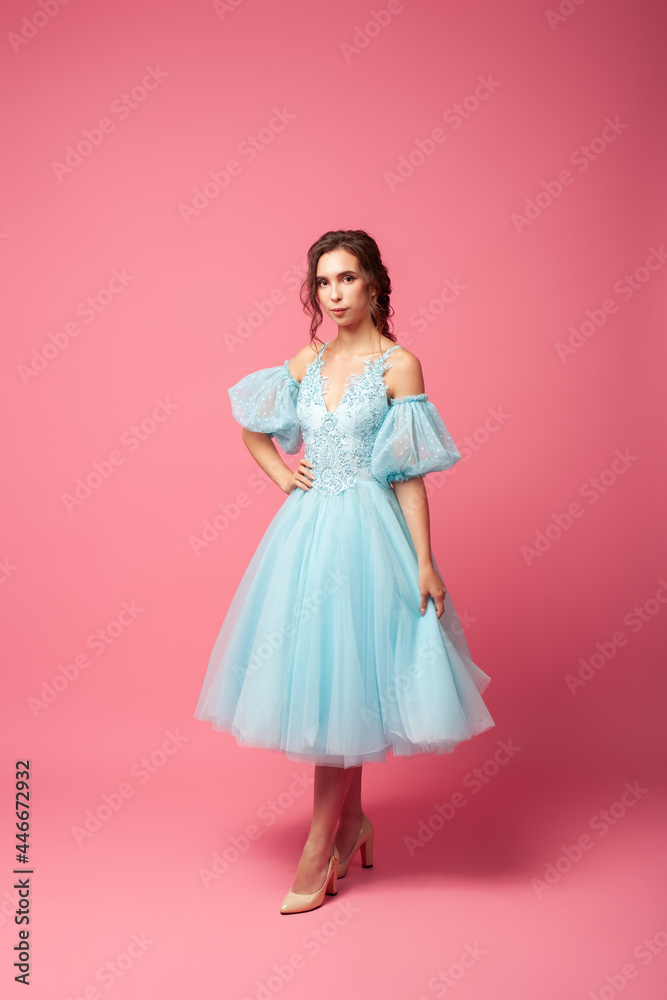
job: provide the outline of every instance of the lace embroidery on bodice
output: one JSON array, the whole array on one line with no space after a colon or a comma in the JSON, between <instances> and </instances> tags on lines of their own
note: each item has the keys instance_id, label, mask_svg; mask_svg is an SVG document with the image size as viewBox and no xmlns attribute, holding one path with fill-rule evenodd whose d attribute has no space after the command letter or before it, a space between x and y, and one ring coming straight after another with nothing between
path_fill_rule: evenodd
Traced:
<instances>
[{"instance_id":1,"label":"lace embroidery on bodice","mask_svg":"<svg viewBox=\"0 0 667 1000\"><path fill-rule=\"evenodd\" d=\"M370 470L374 441L389 409L384 372L393 366L386 359L399 345L394 345L379 357L365 360L362 372L348 374L341 398L335 410L327 411L325 400L325 394L331 380L322 371L326 342L308 366L300 383L294 380L299 387L296 410L302 430L305 447L304 457L312 464L313 488L328 494L335 494L353 486L358 480L376 481ZM287 361L284 366L292 379Z\"/></svg>"}]
</instances>

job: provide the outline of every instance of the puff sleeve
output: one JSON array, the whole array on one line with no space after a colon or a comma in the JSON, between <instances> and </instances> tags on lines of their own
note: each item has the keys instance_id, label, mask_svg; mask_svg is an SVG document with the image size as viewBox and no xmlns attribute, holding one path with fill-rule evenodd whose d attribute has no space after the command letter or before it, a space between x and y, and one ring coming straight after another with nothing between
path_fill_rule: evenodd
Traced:
<instances>
[{"instance_id":1,"label":"puff sleeve","mask_svg":"<svg viewBox=\"0 0 667 1000\"><path fill-rule=\"evenodd\" d=\"M460 460L461 456L434 404L429 401L426 392L397 399L392 398L384 421L379 430L374 443L371 460L371 473L378 480L387 484L422 476L429 472L446 470Z\"/></svg>"},{"instance_id":2,"label":"puff sleeve","mask_svg":"<svg viewBox=\"0 0 667 1000\"><path fill-rule=\"evenodd\" d=\"M248 430L265 433L274 438L284 452L291 454L298 452L303 442L301 428L296 411L299 383L291 374L288 367L289 363L286 359L283 365L258 370L245 376L228 390L234 419Z\"/></svg>"}]
</instances>

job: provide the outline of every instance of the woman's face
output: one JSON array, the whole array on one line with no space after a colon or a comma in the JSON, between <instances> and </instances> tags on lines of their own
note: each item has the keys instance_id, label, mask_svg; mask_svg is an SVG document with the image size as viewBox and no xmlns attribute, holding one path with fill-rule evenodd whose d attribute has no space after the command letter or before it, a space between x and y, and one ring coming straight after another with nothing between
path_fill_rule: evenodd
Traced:
<instances>
[{"instance_id":1,"label":"woman's face","mask_svg":"<svg viewBox=\"0 0 667 1000\"><path fill-rule=\"evenodd\" d=\"M357 256L344 249L341 248L321 255L318 262L316 275L317 293L322 310L340 327L355 326L370 319L369 286L360 274Z\"/></svg>"}]
</instances>

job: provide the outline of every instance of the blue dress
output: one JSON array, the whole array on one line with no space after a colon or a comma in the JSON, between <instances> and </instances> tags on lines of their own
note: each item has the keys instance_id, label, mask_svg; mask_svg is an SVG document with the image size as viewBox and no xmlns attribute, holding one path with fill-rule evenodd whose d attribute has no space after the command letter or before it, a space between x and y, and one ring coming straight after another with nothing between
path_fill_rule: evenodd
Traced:
<instances>
[{"instance_id":1,"label":"blue dress","mask_svg":"<svg viewBox=\"0 0 667 1000\"><path fill-rule=\"evenodd\" d=\"M346 767L385 760L388 750L395 756L451 752L457 744L495 726L481 695L491 678L473 663L463 629L447 590L441 619L430 597L425 615L421 616L417 556L401 507L390 484L452 467L461 456L427 393L388 400L384 374L395 345L382 355L364 362L363 371L348 379L338 407L329 413L324 398L326 377L322 372L325 343L299 383L289 372L289 363L252 372L228 389L233 416L244 428L269 434L286 454L295 454L305 442L305 458L312 463L313 485L307 490L296 487L286 498L266 530L239 583L211 654L194 717L232 734L240 745L274 749L297 761Z\"/></svg>"}]
</instances>

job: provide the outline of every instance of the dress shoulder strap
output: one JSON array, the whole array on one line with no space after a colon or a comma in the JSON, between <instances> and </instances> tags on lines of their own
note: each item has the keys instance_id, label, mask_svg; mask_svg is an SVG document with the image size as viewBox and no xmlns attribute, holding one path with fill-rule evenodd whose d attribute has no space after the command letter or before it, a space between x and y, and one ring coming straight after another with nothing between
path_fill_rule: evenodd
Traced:
<instances>
[{"instance_id":1,"label":"dress shoulder strap","mask_svg":"<svg viewBox=\"0 0 667 1000\"><path fill-rule=\"evenodd\" d=\"M402 346L403 345L396 344L391 347L387 350L383 356L384 358L388 357L391 353L393 351Z\"/></svg>"}]
</instances>

